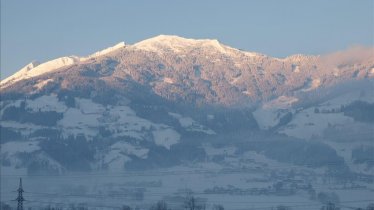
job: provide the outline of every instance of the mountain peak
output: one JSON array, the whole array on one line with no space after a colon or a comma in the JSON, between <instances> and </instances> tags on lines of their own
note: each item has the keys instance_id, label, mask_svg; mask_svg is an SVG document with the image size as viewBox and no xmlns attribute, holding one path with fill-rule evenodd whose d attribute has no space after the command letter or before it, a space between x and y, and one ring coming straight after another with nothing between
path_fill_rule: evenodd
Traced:
<instances>
[{"instance_id":1,"label":"mountain peak","mask_svg":"<svg viewBox=\"0 0 374 210\"><path fill-rule=\"evenodd\" d=\"M181 37L174 35L158 35L158 36L139 42L133 45L135 48L144 50L149 51L158 51L162 49L166 49L170 50L170 49L176 52L178 52L184 49L189 48L193 48L205 46L206 47L213 47L220 50L220 51L224 51L224 46L216 39L192 39Z\"/></svg>"},{"instance_id":2,"label":"mountain peak","mask_svg":"<svg viewBox=\"0 0 374 210\"><path fill-rule=\"evenodd\" d=\"M21 80L41 75L52 71L59 68L69 65L71 65L80 61L80 58L76 56L67 56L65 57L61 57L41 64L38 62L34 61L22 68L22 69L11 76L5 79L0 82L1 88L6 87L6 86L18 81Z\"/></svg>"},{"instance_id":3,"label":"mountain peak","mask_svg":"<svg viewBox=\"0 0 374 210\"><path fill-rule=\"evenodd\" d=\"M34 61L28 64L20 70L11 76L5 79L0 82L0 88L3 88L17 81L41 75L45 73L51 72L62 67L68 66L74 64L93 58L98 57L105 55L122 48L126 47L125 42L121 42L113 46L100 51L94 53L86 57L71 56L67 56L58 58L43 63L37 62L39 61Z\"/></svg>"},{"instance_id":4,"label":"mountain peak","mask_svg":"<svg viewBox=\"0 0 374 210\"><path fill-rule=\"evenodd\" d=\"M219 43L217 39L196 39L186 38L175 35L166 35L163 34L156 36L142 41L135 44L137 44L145 42L166 42L183 43L187 43L191 44L205 42Z\"/></svg>"},{"instance_id":5,"label":"mountain peak","mask_svg":"<svg viewBox=\"0 0 374 210\"><path fill-rule=\"evenodd\" d=\"M26 71L28 71L36 67L41 64L39 61L33 61L27 65L26 66L21 69L24 69Z\"/></svg>"}]
</instances>

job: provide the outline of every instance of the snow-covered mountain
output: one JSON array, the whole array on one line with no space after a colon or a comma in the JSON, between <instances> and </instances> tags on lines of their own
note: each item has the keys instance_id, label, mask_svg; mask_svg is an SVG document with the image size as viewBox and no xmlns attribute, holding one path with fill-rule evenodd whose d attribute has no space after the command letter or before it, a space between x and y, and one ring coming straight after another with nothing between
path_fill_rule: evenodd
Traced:
<instances>
[{"instance_id":1,"label":"snow-covered mountain","mask_svg":"<svg viewBox=\"0 0 374 210\"><path fill-rule=\"evenodd\" d=\"M258 53L239 50L225 45L215 40L196 40L173 36L162 35L131 45L122 43L85 57L67 56L43 63L32 62L13 75L1 81L1 134L3 163L10 167L27 168L31 174L45 170L51 172L86 169L97 170L106 169L115 170L162 167L181 164L185 162L203 160L208 151L201 146L214 140L230 145L234 142L280 138L298 139L308 146L310 140L331 142L325 147L342 148L337 142L354 140L337 135L343 130L350 133L355 132L356 143L345 147L344 158L354 165L354 161L349 155L359 145L370 145L373 139L373 94L374 68L373 49L356 47L342 52L318 56L296 55L285 58L275 58ZM360 167L360 171L367 172L373 169Z\"/></svg>"},{"instance_id":2,"label":"snow-covered mountain","mask_svg":"<svg viewBox=\"0 0 374 210\"><path fill-rule=\"evenodd\" d=\"M216 40L199 40L187 39L175 36L162 35L131 45L120 44L86 57L69 56L60 58L40 64L36 62L32 62L15 74L1 81L1 88L4 93L21 92L27 94L42 90L36 90L38 83L43 83L47 80L63 89L70 89L77 86L77 80L101 82L106 86L118 88L124 83L132 82L149 89L157 95L172 101L192 102L193 104L208 105L250 107L258 103L269 101L277 97L293 97L297 99L316 94L325 95L330 88L342 83L370 79L374 77L373 49L367 48L356 48L339 53L322 56L312 56L296 55L281 59L251 52L246 52L223 45Z\"/></svg>"},{"instance_id":3,"label":"snow-covered mountain","mask_svg":"<svg viewBox=\"0 0 374 210\"><path fill-rule=\"evenodd\" d=\"M2 80L0 84L2 88L21 80L25 80L26 79L31 78L52 72L55 70L80 62L86 61L86 60L101 56L121 48L125 47L124 41L114 46L97 52L87 57L69 56L59 58L43 63L37 62L39 61L34 61L24 67L13 75L3 80Z\"/></svg>"}]
</instances>

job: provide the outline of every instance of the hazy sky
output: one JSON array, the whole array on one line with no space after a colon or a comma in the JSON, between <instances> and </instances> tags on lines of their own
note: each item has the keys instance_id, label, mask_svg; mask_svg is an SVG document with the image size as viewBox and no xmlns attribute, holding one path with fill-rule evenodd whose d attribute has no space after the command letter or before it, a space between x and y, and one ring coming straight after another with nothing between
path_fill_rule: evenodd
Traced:
<instances>
[{"instance_id":1,"label":"hazy sky","mask_svg":"<svg viewBox=\"0 0 374 210\"><path fill-rule=\"evenodd\" d=\"M340 50L357 44L369 46L373 46L374 27L373 10L373 0L229 0L224 1L214 0L160 0L156 1L148 0L121 1L117 0L67 0L61 1L39 0L1 0L1 67L2 79L8 76L33 60L44 61L67 55L86 55L110 46L122 41L129 44L161 34L177 35L189 38L214 38L225 44L237 48L264 53L272 56L281 57L296 53L311 54L320 54Z\"/></svg>"}]
</instances>

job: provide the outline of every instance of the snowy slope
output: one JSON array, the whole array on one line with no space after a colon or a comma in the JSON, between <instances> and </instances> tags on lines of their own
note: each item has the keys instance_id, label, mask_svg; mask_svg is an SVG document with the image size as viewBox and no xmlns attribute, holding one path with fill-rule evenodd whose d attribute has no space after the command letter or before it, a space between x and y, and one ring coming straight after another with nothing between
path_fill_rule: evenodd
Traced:
<instances>
[{"instance_id":1,"label":"snowy slope","mask_svg":"<svg viewBox=\"0 0 374 210\"><path fill-rule=\"evenodd\" d=\"M76 63L79 62L80 58L75 56L70 56L68 57L63 57L52 60L38 65L34 62L27 65L19 71L13 75L1 81L0 86L1 84L1 88L3 88L12 83L22 80L45 74L60 68L63 67L71 65Z\"/></svg>"},{"instance_id":2,"label":"snowy slope","mask_svg":"<svg viewBox=\"0 0 374 210\"><path fill-rule=\"evenodd\" d=\"M353 90L344 94L321 103L316 106L300 110L294 113L292 121L278 131L287 135L304 139L319 138L323 136L324 131L330 127L334 127L338 126L347 125L355 122L354 119L348 116L345 116L343 112L339 111L342 106L348 105L355 101L364 101L370 103L374 103L374 91L368 90Z\"/></svg>"},{"instance_id":3,"label":"snowy slope","mask_svg":"<svg viewBox=\"0 0 374 210\"><path fill-rule=\"evenodd\" d=\"M70 56L62 57L43 63L37 62L39 61L34 61L27 65L11 76L5 79L0 82L0 88L4 88L18 81L34 77L48 73L56 70L60 68L65 67L97 57L99 57L125 47L124 42L120 42L114 46L97 52L92 54L87 57ZM37 87L40 88L41 84Z\"/></svg>"},{"instance_id":4,"label":"snowy slope","mask_svg":"<svg viewBox=\"0 0 374 210\"><path fill-rule=\"evenodd\" d=\"M113 46L100 51L94 53L88 56L89 57L81 58L82 62L83 61L93 58L102 56L110 53L122 48L126 47L125 43L123 42L121 42Z\"/></svg>"},{"instance_id":5,"label":"snowy slope","mask_svg":"<svg viewBox=\"0 0 374 210\"><path fill-rule=\"evenodd\" d=\"M94 103L92 100L80 98L75 99L76 107L68 107L54 95L45 95L32 100L20 100L7 105L3 110L12 107L20 107L21 102L25 102L27 110L34 113L43 112L55 112L63 114L63 118L57 122L57 128L61 130L65 137L72 135L76 136L82 133L87 139L91 139L98 134L98 126L104 126L110 131L112 131L114 136L129 136L138 139L145 139L146 134L143 130L152 130L156 144L168 148L179 141L179 134L167 125L153 123L148 120L138 117L134 111L129 106L112 106L106 107L100 104ZM11 128L15 126L19 128L23 127L25 132L27 129L29 134L43 127L36 125L3 120L2 122L2 126Z\"/></svg>"},{"instance_id":6,"label":"snowy slope","mask_svg":"<svg viewBox=\"0 0 374 210\"><path fill-rule=\"evenodd\" d=\"M314 110L316 108L310 108L302 111L296 114L290 123L287 124L284 128L280 130L281 133L285 133L286 135L300 138L305 139L309 139L313 138L322 137L323 131L332 125L342 125L354 122L352 118L346 116L342 113L315 113Z\"/></svg>"},{"instance_id":7,"label":"snowy slope","mask_svg":"<svg viewBox=\"0 0 374 210\"><path fill-rule=\"evenodd\" d=\"M216 134L213 130L206 128L202 125L197 122L190 117L184 117L181 115L177 113L175 113L169 112L168 114L173 117L177 119L180 125L188 131L195 132L201 132L210 135Z\"/></svg>"},{"instance_id":8,"label":"snowy slope","mask_svg":"<svg viewBox=\"0 0 374 210\"><path fill-rule=\"evenodd\" d=\"M298 101L298 98L289 96L281 96L277 98L263 104L253 112L253 114L257 122L262 129L269 129L279 124L281 118L286 114L290 112L294 112L292 105Z\"/></svg>"}]
</instances>

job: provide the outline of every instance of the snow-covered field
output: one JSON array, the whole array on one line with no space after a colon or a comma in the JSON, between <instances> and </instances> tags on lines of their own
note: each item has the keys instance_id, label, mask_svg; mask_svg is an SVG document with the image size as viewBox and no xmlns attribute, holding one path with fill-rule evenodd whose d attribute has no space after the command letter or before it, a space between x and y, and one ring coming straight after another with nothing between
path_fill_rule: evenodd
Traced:
<instances>
[{"instance_id":1,"label":"snow-covered field","mask_svg":"<svg viewBox=\"0 0 374 210\"><path fill-rule=\"evenodd\" d=\"M89 99L79 98L75 98L75 107L67 107L63 101L59 101L56 95L45 95L32 100L25 100L25 104L26 109L32 112L46 112L53 111L64 114L62 119L57 122L57 128L62 131L63 137L83 135L89 140L98 135L99 131L99 127L103 126L107 129L112 132L114 137L131 137L140 140L152 140L146 137L147 133L152 133L154 142L169 149L171 145L178 143L181 135L171 127L163 124L156 124L146 119L140 117L128 106L121 105L115 106L110 106L106 107L100 104L96 103ZM17 128L24 136L28 136L34 132L48 126L42 126L29 123L23 123L3 120L1 123L2 127ZM192 122L191 120L190 124L184 122L186 129L195 130L203 132L212 133L210 129L203 129L201 125ZM20 100L7 105L3 110L10 106L19 107L22 101ZM186 121L187 118L181 118L180 121Z\"/></svg>"},{"instance_id":2,"label":"snow-covered field","mask_svg":"<svg viewBox=\"0 0 374 210\"><path fill-rule=\"evenodd\" d=\"M342 113L320 113L322 114L315 113L314 108L310 108L302 111L296 114L291 123L287 124L284 129L280 130L281 133L285 133L286 135L296 137L303 139L310 139L314 137L320 137L323 132L327 128L332 125L342 125L349 124L355 121L351 118L346 116Z\"/></svg>"},{"instance_id":3,"label":"snow-covered field","mask_svg":"<svg viewBox=\"0 0 374 210\"><path fill-rule=\"evenodd\" d=\"M346 106L355 101L364 101L370 103L374 103L374 91L368 90L364 91L351 91L322 103L317 106L308 108L294 113L292 121L282 128L279 132L291 136L297 137L302 139L306 139L317 138L322 136L324 131L330 127L335 127L337 126L351 124L355 122L353 118L344 115L344 113L339 111L342 106ZM315 110L318 109L318 112Z\"/></svg>"}]
</instances>

